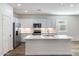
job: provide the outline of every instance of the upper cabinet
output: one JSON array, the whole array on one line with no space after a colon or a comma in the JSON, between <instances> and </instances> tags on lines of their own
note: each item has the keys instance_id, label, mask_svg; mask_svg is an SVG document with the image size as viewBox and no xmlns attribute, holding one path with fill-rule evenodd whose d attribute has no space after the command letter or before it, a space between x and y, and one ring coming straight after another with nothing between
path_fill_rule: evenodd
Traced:
<instances>
[{"instance_id":1,"label":"upper cabinet","mask_svg":"<svg viewBox=\"0 0 79 59\"><path fill-rule=\"evenodd\" d=\"M20 18L21 26L21 27L26 28L33 28L33 24L36 23L41 23L41 27L44 28L55 28L56 26L56 20L55 19L51 19L39 18L34 18L36 19L32 18L22 18L21 20Z\"/></svg>"},{"instance_id":2,"label":"upper cabinet","mask_svg":"<svg viewBox=\"0 0 79 59\"><path fill-rule=\"evenodd\" d=\"M41 19L33 19L33 23L41 23Z\"/></svg>"},{"instance_id":3,"label":"upper cabinet","mask_svg":"<svg viewBox=\"0 0 79 59\"><path fill-rule=\"evenodd\" d=\"M58 33L62 33L67 32L67 20L63 19L60 19L56 20L56 28Z\"/></svg>"},{"instance_id":4,"label":"upper cabinet","mask_svg":"<svg viewBox=\"0 0 79 59\"><path fill-rule=\"evenodd\" d=\"M23 23L26 23L23 25L24 27L33 28L33 24L36 23L41 23L41 27L44 28L55 28L56 26L56 20L50 19L26 19L26 21L25 19ZM23 21L23 20L22 19L22 21Z\"/></svg>"},{"instance_id":5,"label":"upper cabinet","mask_svg":"<svg viewBox=\"0 0 79 59\"><path fill-rule=\"evenodd\" d=\"M42 28L46 28L47 24L46 26L46 19L41 19L41 22Z\"/></svg>"},{"instance_id":6,"label":"upper cabinet","mask_svg":"<svg viewBox=\"0 0 79 59\"><path fill-rule=\"evenodd\" d=\"M23 18L25 19L20 19L22 29L23 28L32 28L33 26L34 19L29 19Z\"/></svg>"},{"instance_id":7,"label":"upper cabinet","mask_svg":"<svg viewBox=\"0 0 79 59\"><path fill-rule=\"evenodd\" d=\"M55 28L56 26L56 20L54 19L47 19L46 22L46 27L49 28Z\"/></svg>"},{"instance_id":8,"label":"upper cabinet","mask_svg":"<svg viewBox=\"0 0 79 59\"><path fill-rule=\"evenodd\" d=\"M43 29L44 28L55 28L56 26L56 20L52 19L34 19L33 23L41 23Z\"/></svg>"}]
</instances>

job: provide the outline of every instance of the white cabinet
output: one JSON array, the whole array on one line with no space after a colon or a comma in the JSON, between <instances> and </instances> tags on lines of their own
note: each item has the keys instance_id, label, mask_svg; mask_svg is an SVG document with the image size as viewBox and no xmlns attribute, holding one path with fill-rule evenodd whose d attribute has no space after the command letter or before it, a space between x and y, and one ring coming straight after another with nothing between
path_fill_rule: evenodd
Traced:
<instances>
[{"instance_id":1,"label":"white cabinet","mask_svg":"<svg viewBox=\"0 0 79 59\"><path fill-rule=\"evenodd\" d=\"M47 24L46 26L46 19L41 19L41 22L42 28L46 28Z\"/></svg>"},{"instance_id":2,"label":"white cabinet","mask_svg":"<svg viewBox=\"0 0 79 59\"><path fill-rule=\"evenodd\" d=\"M33 23L41 23L43 29L44 28L55 28L56 26L56 20L54 19L33 19L33 21L32 19Z\"/></svg>"},{"instance_id":3,"label":"white cabinet","mask_svg":"<svg viewBox=\"0 0 79 59\"><path fill-rule=\"evenodd\" d=\"M12 39L13 41L12 36L12 23L11 18L5 15L3 15L3 47L4 53L3 51L4 54L13 48L13 45L11 44L13 43Z\"/></svg>"},{"instance_id":4,"label":"white cabinet","mask_svg":"<svg viewBox=\"0 0 79 59\"><path fill-rule=\"evenodd\" d=\"M51 28L56 28L56 19L51 19Z\"/></svg>"},{"instance_id":5,"label":"white cabinet","mask_svg":"<svg viewBox=\"0 0 79 59\"><path fill-rule=\"evenodd\" d=\"M0 55L3 55L3 51L2 40L2 16L0 14Z\"/></svg>"},{"instance_id":6,"label":"white cabinet","mask_svg":"<svg viewBox=\"0 0 79 59\"><path fill-rule=\"evenodd\" d=\"M46 27L49 28L51 27L51 20L47 19L46 22Z\"/></svg>"},{"instance_id":7,"label":"white cabinet","mask_svg":"<svg viewBox=\"0 0 79 59\"><path fill-rule=\"evenodd\" d=\"M41 23L41 19L33 19L33 23Z\"/></svg>"},{"instance_id":8,"label":"white cabinet","mask_svg":"<svg viewBox=\"0 0 79 59\"><path fill-rule=\"evenodd\" d=\"M32 28L33 26L33 21L34 23L33 19L24 19L26 18L20 20L21 24L21 27L26 28Z\"/></svg>"},{"instance_id":9,"label":"white cabinet","mask_svg":"<svg viewBox=\"0 0 79 59\"><path fill-rule=\"evenodd\" d=\"M54 19L47 19L46 22L46 27L49 28L55 28L56 26L56 20Z\"/></svg>"},{"instance_id":10,"label":"white cabinet","mask_svg":"<svg viewBox=\"0 0 79 59\"><path fill-rule=\"evenodd\" d=\"M36 23L41 23L41 20L39 19L31 19L33 18L29 19L23 18L25 19L20 19L21 25L21 27L26 28L33 28L33 24Z\"/></svg>"},{"instance_id":11,"label":"white cabinet","mask_svg":"<svg viewBox=\"0 0 79 59\"><path fill-rule=\"evenodd\" d=\"M63 19L60 19L56 20L56 28L58 33L66 33L67 31L67 20Z\"/></svg>"},{"instance_id":12,"label":"white cabinet","mask_svg":"<svg viewBox=\"0 0 79 59\"><path fill-rule=\"evenodd\" d=\"M25 24L27 23L27 26L26 24L27 28L33 28L33 19L28 19Z\"/></svg>"},{"instance_id":13,"label":"white cabinet","mask_svg":"<svg viewBox=\"0 0 79 59\"><path fill-rule=\"evenodd\" d=\"M33 28L33 24L36 23L41 23L41 27L44 28L55 28L56 26L56 20L54 19L29 19L23 18L25 19L20 19L21 24L22 22L21 26L24 28Z\"/></svg>"}]
</instances>

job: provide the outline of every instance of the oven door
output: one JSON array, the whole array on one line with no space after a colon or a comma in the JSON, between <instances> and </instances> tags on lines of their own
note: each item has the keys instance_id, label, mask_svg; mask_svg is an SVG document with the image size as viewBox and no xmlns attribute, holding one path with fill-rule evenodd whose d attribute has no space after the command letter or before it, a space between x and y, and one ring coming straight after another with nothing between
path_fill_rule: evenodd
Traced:
<instances>
[{"instance_id":1,"label":"oven door","mask_svg":"<svg viewBox=\"0 0 79 59\"><path fill-rule=\"evenodd\" d=\"M34 30L33 35L41 35L41 30Z\"/></svg>"}]
</instances>

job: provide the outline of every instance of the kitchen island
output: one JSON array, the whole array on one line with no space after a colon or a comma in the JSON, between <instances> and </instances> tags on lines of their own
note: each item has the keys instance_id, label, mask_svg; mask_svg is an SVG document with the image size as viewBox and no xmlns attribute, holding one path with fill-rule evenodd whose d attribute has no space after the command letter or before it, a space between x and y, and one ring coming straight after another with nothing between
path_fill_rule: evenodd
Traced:
<instances>
[{"instance_id":1,"label":"kitchen island","mask_svg":"<svg viewBox=\"0 0 79 59\"><path fill-rule=\"evenodd\" d=\"M25 55L31 55L29 56L36 55L34 56L38 55L42 55L40 56L44 55L55 56L55 55L60 56L58 55L63 56L61 55L71 56L72 54L72 49L71 45L72 37L70 37L66 35L60 35L50 36L36 35L29 35L25 37L24 36L25 44Z\"/></svg>"}]
</instances>

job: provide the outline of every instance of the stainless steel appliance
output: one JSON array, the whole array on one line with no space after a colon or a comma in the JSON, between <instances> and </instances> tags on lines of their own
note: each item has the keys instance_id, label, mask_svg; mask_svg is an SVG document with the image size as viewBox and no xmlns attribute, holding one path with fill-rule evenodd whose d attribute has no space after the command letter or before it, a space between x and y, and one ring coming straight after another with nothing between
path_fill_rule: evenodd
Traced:
<instances>
[{"instance_id":1,"label":"stainless steel appliance","mask_svg":"<svg viewBox=\"0 0 79 59\"><path fill-rule=\"evenodd\" d=\"M33 30L33 35L41 35L41 23L35 23L33 24L34 32Z\"/></svg>"},{"instance_id":2,"label":"stainless steel appliance","mask_svg":"<svg viewBox=\"0 0 79 59\"><path fill-rule=\"evenodd\" d=\"M33 26L35 28L41 28L41 23L34 23Z\"/></svg>"},{"instance_id":3,"label":"stainless steel appliance","mask_svg":"<svg viewBox=\"0 0 79 59\"><path fill-rule=\"evenodd\" d=\"M21 24L19 23L13 23L13 48L16 48L19 44L20 46L21 40L21 35L20 30Z\"/></svg>"},{"instance_id":4,"label":"stainless steel appliance","mask_svg":"<svg viewBox=\"0 0 79 59\"><path fill-rule=\"evenodd\" d=\"M41 35L41 30L34 30L33 35Z\"/></svg>"}]
</instances>

